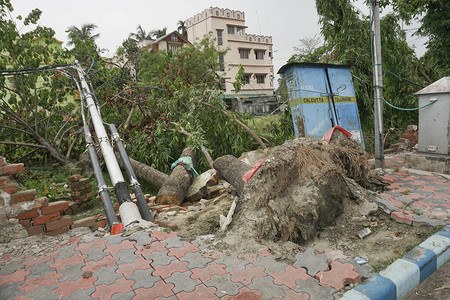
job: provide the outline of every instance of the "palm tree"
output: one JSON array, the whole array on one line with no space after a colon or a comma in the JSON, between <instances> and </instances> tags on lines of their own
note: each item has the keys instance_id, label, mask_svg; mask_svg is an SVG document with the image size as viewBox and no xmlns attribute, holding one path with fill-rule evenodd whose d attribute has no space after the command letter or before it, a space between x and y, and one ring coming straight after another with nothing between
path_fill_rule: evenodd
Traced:
<instances>
[{"instance_id":1,"label":"palm tree","mask_svg":"<svg viewBox=\"0 0 450 300\"><path fill-rule=\"evenodd\" d=\"M177 24L178 26L177 31L178 29L178 31L183 37L187 39L187 30L186 26L185 21L181 20L179 20Z\"/></svg>"},{"instance_id":2,"label":"palm tree","mask_svg":"<svg viewBox=\"0 0 450 300\"><path fill-rule=\"evenodd\" d=\"M74 39L79 39L83 41L87 41L89 39L97 39L100 35L99 33L95 34L93 34L93 32L97 27L98 26L92 23L87 23L89 24L84 24L79 28L75 26L72 26L67 29L69 40L68 43L69 46L74 45Z\"/></svg>"},{"instance_id":3,"label":"palm tree","mask_svg":"<svg viewBox=\"0 0 450 300\"><path fill-rule=\"evenodd\" d=\"M136 28L137 32L135 33L131 33L129 37L137 41L138 42L143 40L147 40L151 39L152 33L148 33L140 26L142 25L138 25L137 30Z\"/></svg>"},{"instance_id":4,"label":"palm tree","mask_svg":"<svg viewBox=\"0 0 450 300\"><path fill-rule=\"evenodd\" d=\"M167 27L162 28L164 29L153 30L150 34L152 37L159 38L166 35L167 33Z\"/></svg>"}]
</instances>

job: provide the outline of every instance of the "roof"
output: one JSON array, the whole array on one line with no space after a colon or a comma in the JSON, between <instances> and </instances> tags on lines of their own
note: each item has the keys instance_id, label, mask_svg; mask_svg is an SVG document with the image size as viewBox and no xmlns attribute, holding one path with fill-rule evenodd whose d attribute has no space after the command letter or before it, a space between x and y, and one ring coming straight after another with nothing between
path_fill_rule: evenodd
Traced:
<instances>
[{"instance_id":1,"label":"roof","mask_svg":"<svg viewBox=\"0 0 450 300\"><path fill-rule=\"evenodd\" d=\"M317 67L338 68L336 67L340 68L344 67L349 68L349 66L347 65L325 64L327 63L289 63L281 67L277 73L279 74L283 74L286 70L288 68L292 66L296 66Z\"/></svg>"},{"instance_id":2,"label":"roof","mask_svg":"<svg viewBox=\"0 0 450 300\"><path fill-rule=\"evenodd\" d=\"M444 93L449 93L450 91L450 77L444 77L426 87L415 93L415 95L429 94Z\"/></svg>"},{"instance_id":3,"label":"roof","mask_svg":"<svg viewBox=\"0 0 450 300\"><path fill-rule=\"evenodd\" d=\"M176 34L178 38L182 40L185 43L192 44L189 41L176 31L173 31L169 33L159 38L158 38L151 43L152 44L156 44L165 39L173 34Z\"/></svg>"}]
</instances>

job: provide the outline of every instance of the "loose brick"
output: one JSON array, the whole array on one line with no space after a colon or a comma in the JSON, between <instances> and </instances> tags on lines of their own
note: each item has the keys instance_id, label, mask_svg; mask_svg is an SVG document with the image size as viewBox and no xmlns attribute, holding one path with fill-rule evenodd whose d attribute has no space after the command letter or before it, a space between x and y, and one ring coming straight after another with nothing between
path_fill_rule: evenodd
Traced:
<instances>
[{"instance_id":1,"label":"loose brick","mask_svg":"<svg viewBox=\"0 0 450 300\"><path fill-rule=\"evenodd\" d=\"M44 207L48 205L48 198L46 197L40 197L35 200L34 208L40 208Z\"/></svg>"},{"instance_id":2,"label":"loose brick","mask_svg":"<svg viewBox=\"0 0 450 300\"><path fill-rule=\"evenodd\" d=\"M31 227L31 219L26 219L24 220L20 220L18 221L20 225L21 224L23 227L27 228Z\"/></svg>"},{"instance_id":3,"label":"loose brick","mask_svg":"<svg viewBox=\"0 0 450 300\"><path fill-rule=\"evenodd\" d=\"M67 227L73 224L73 221L71 217L69 216L63 216L61 219L56 221L50 222L45 225L46 229L47 233L48 232L65 227Z\"/></svg>"},{"instance_id":4,"label":"loose brick","mask_svg":"<svg viewBox=\"0 0 450 300\"><path fill-rule=\"evenodd\" d=\"M73 175L68 178L70 182L77 182L83 177L79 174L75 174L77 175Z\"/></svg>"},{"instance_id":5,"label":"loose brick","mask_svg":"<svg viewBox=\"0 0 450 300\"><path fill-rule=\"evenodd\" d=\"M33 219L33 225L40 225L48 223L54 221L59 220L61 217L60 211L55 213L38 217Z\"/></svg>"},{"instance_id":6,"label":"loose brick","mask_svg":"<svg viewBox=\"0 0 450 300\"><path fill-rule=\"evenodd\" d=\"M54 236L65 233L69 231L68 227L64 227L62 228L61 228L44 233L44 235L53 236Z\"/></svg>"},{"instance_id":7,"label":"loose brick","mask_svg":"<svg viewBox=\"0 0 450 300\"><path fill-rule=\"evenodd\" d=\"M10 184L4 185L4 186L0 188L5 192L9 194L13 194L17 192L17 185L13 183Z\"/></svg>"},{"instance_id":8,"label":"loose brick","mask_svg":"<svg viewBox=\"0 0 450 300\"><path fill-rule=\"evenodd\" d=\"M29 236L40 234L44 232L44 228L43 225L39 225L41 226L35 226L28 228L27 229L28 235L31 235Z\"/></svg>"},{"instance_id":9,"label":"loose brick","mask_svg":"<svg viewBox=\"0 0 450 300\"><path fill-rule=\"evenodd\" d=\"M6 177L0 177L0 186L8 185L7 184L8 182L8 178Z\"/></svg>"},{"instance_id":10,"label":"loose brick","mask_svg":"<svg viewBox=\"0 0 450 300\"><path fill-rule=\"evenodd\" d=\"M6 160L5 157L1 156L0 159L0 167L5 165L6 164Z\"/></svg>"},{"instance_id":11,"label":"loose brick","mask_svg":"<svg viewBox=\"0 0 450 300\"><path fill-rule=\"evenodd\" d=\"M96 221L96 217L88 217L75 221L71 227L73 229L80 227L90 227L95 225Z\"/></svg>"},{"instance_id":12,"label":"loose brick","mask_svg":"<svg viewBox=\"0 0 450 300\"><path fill-rule=\"evenodd\" d=\"M24 172L24 167L23 163L19 163L21 164L11 164L0 167L0 175L15 175Z\"/></svg>"},{"instance_id":13,"label":"loose brick","mask_svg":"<svg viewBox=\"0 0 450 300\"><path fill-rule=\"evenodd\" d=\"M91 231L94 231L101 227L105 227L107 226L107 222L106 220L102 220L97 222L92 226L90 226Z\"/></svg>"},{"instance_id":14,"label":"loose brick","mask_svg":"<svg viewBox=\"0 0 450 300\"><path fill-rule=\"evenodd\" d=\"M31 201L35 199L36 197L36 190L34 189L30 190L22 191L12 194L11 195L11 202L9 203L13 204L21 202Z\"/></svg>"},{"instance_id":15,"label":"loose brick","mask_svg":"<svg viewBox=\"0 0 450 300\"><path fill-rule=\"evenodd\" d=\"M73 191L72 194L74 196L82 196L87 194L91 192L91 189L84 189L82 190L77 191L79 190L77 190Z\"/></svg>"},{"instance_id":16,"label":"loose brick","mask_svg":"<svg viewBox=\"0 0 450 300\"><path fill-rule=\"evenodd\" d=\"M32 210L21 212L23 213L18 214L15 218L20 220L29 219L35 218L39 216L39 215L36 209L32 209Z\"/></svg>"},{"instance_id":17,"label":"loose brick","mask_svg":"<svg viewBox=\"0 0 450 300\"><path fill-rule=\"evenodd\" d=\"M68 209L68 202L66 201L56 201L58 202L53 202L48 204L48 206L43 207L41 210L42 214L45 215L51 214L57 212L62 212Z\"/></svg>"}]
</instances>

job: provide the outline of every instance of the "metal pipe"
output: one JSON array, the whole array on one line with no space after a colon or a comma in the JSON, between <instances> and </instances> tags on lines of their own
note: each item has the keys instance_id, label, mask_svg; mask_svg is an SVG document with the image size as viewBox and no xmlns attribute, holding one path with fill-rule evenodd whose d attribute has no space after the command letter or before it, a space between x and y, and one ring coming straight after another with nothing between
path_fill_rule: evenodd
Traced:
<instances>
[{"instance_id":1,"label":"metal pipe","mask_svg":"<svg viewBox=\"0 0 450 300\"><path fill-rule=\"evenodd\" d=\"M140 213L143 219L147 221L152 221L152 219L146 200L134 171L131 163L127 154L124 146L117 130L114 124L109 124L109 128L111 133L111 137L115 144L119 153L125 169L132 185L134 194L135 194Z\"/></svg>"}]
</instances>

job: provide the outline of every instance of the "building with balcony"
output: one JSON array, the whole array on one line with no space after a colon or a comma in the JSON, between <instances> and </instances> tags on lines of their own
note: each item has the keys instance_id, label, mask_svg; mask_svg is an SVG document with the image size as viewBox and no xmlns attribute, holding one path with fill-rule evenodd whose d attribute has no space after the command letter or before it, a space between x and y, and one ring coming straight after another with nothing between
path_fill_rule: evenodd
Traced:
<instances>
[{"instance_id":1,"label":"building with balcony","mask_svg":"<svg viewBox=\"0 0 450 300\"><path fill-rule=\"evenodd\" d=\"M245 13L237 10L224 9L216 7L211 7L186 20L188 39L191 43L198 41L211 32L216 39L216 42L219 49L229 49L224 56L218 57L225 80L224 91L224 99L238 99L236 103L228 103L240 111L247 111L251 113L266 112L270 108L266 105L261 108L254 107L256 102L264 102L276 100L274 96L274 70L272 62L273 52L272 36L251 34L247 33L247 27L245 24ZM245 83L237 94L232 84L241 64L244 69L244 79Z\"/></svg>"}]
</instances>

